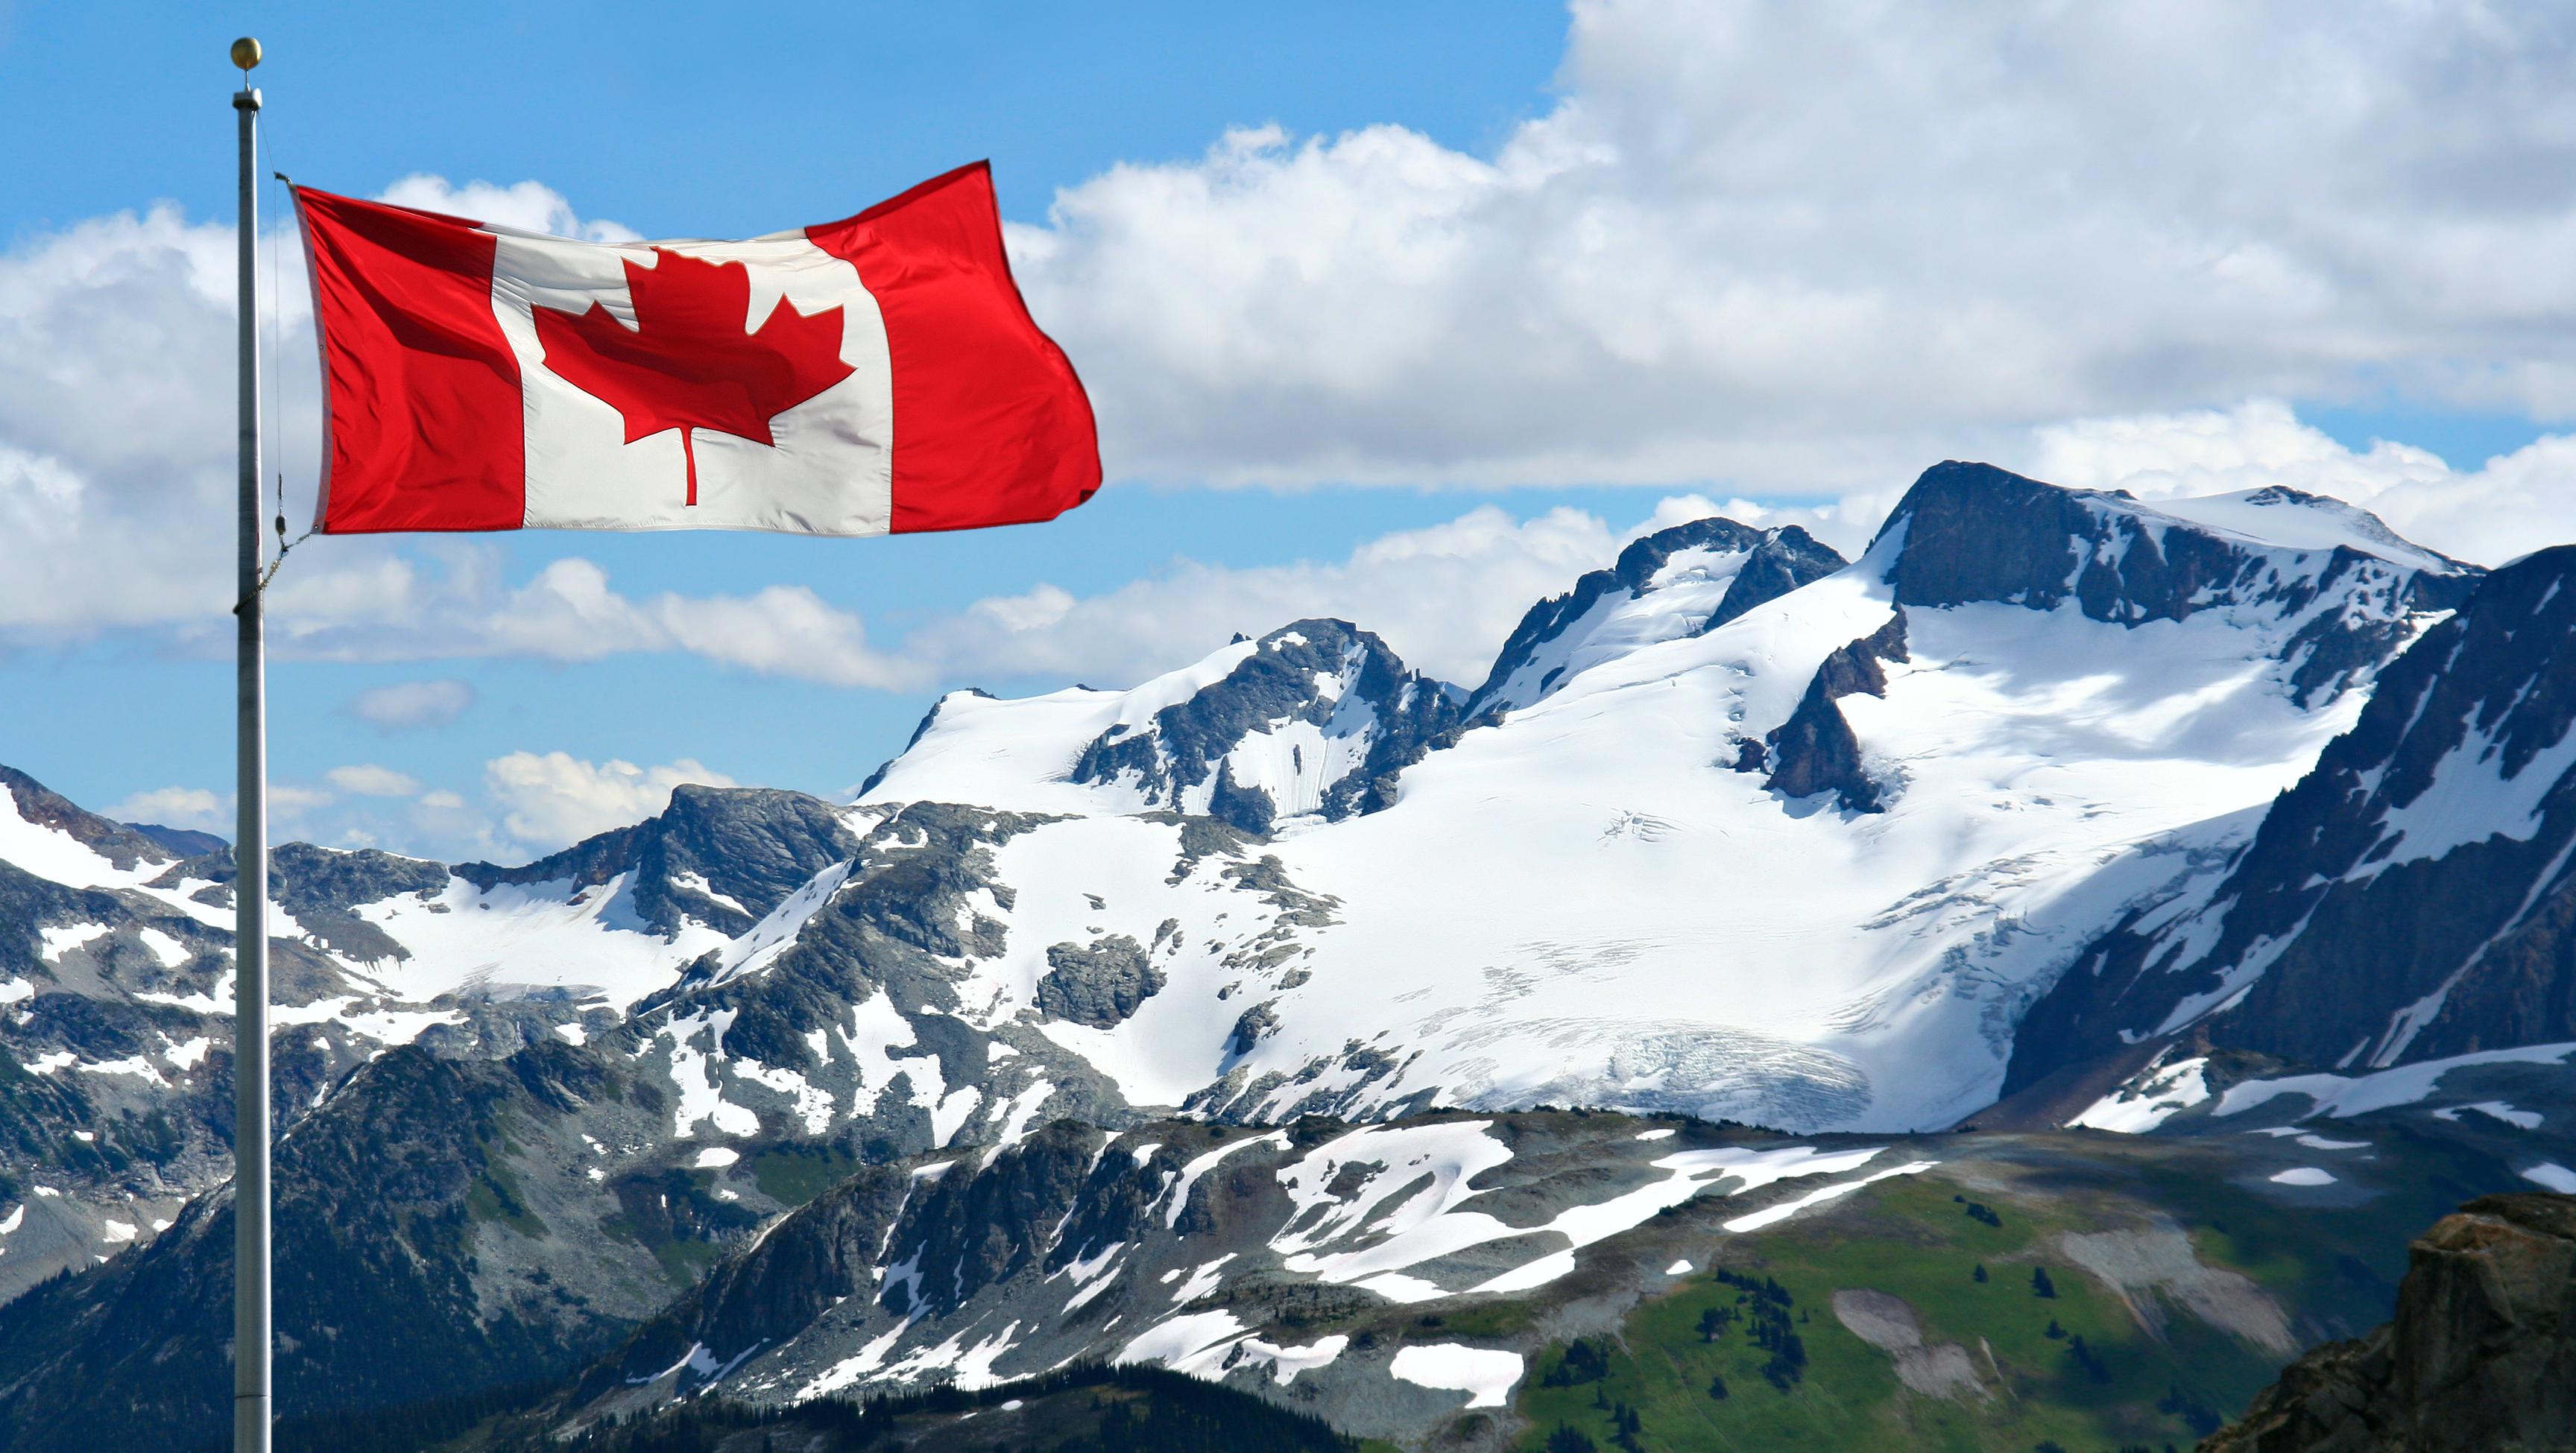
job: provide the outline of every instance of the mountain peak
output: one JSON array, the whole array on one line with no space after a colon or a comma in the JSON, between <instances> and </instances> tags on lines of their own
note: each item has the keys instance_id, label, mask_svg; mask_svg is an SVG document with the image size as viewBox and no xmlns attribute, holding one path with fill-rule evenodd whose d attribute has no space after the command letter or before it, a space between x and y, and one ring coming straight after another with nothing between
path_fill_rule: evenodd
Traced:
<instances>
[{"instance_id":1,"label":"mountain peak","mask_svg":"<svg viewBox=\"0 0 2576 1453\"><path fill-rule=\"evenodd\" d=\"M1456 689L1409 670L1379 636L1336 618L1309 618L1290 623L1249 642L1239 640L1201 665L1205 668L1232 657L1219 678L1180 700L1125 710L1082 750L1068 777L1075 784L1124 787L1151 804L1218 817L1252 833L1267 833L1278 818L1318 813L1330 820L1391 801L1392 777L1457 720Z\"/></svg>"},{"instance_id":2,"label":"mountain peak","mask_svg":"<svg viewBox=\"0 0 2576 1453\"><path fill-rule=\"evenodd\" d=\"M1534 605L1507 639L1484 683L1467 702L1465 716L1471 720L1532 705L1584 669L1659 641L1702 634L1800 586L1844 568L1848 561L1797 526L1763 530L1721 517L1708 517L1661 529L1629 543L1610 567L1582 575L1570 591Z\"/></svg>"},{"instance_id":3,"label":"mountain peak","mask_svg":"<svg viewBox=\"0 0 2576 1453\"><path fill-rule=\"evenodd\" d=\"M1921 474L1869 547L1899 605L1935 608L1993 603L2050 611L2071 602L2088 618L2130 628L2223 609L2287 631L2278 658L2292 665L2296 698L2338 693L2404 644L2419 613L2457 609L2485 572L2408 543L2367 512L2324 497L2278 488L2147 505L2126 492L2066 488L1981 463L1946 461Z\"/></svg>"},{"instance_id":4,"label":"mountain peak","mask_svg":"<svg viewBox=\"0 0 2576 1453\"><path fill-rule=\"evenodd\" d=\"M84 810L21 771L0 764L0 795L8 798L15 816L28 826L60 832L120 870L131 870L142 864L170 863L185 855L145 831Z\"/></svg>"}]
</instances>

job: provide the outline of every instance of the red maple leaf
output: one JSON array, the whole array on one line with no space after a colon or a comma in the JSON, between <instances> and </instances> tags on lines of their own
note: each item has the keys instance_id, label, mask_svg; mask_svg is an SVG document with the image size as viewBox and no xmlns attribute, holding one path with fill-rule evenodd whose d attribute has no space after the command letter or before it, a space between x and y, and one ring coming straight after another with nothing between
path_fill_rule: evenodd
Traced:
<instances>
[{"instance_id":1,"label":"red maple leaf","mask_svg":"<svg viewBox=\"0 0 2576 1453\"><path fill-rule=\"evenodd\" d=\"M579 315L542 306L533 315L545 363L557 375L621 412L628 444L674 427L681 431L687 470L687 506L698 503L692 429L710 429L772 447L771 418L814 397L855 371L839 357L844 325L839 305L805 316L782 299L756 331L747 331L750 292L749 269L740 261L717 263L655 247L655 266L624 261L637 327L629 328L597 301Z\"/></svg>"}]
</instances>

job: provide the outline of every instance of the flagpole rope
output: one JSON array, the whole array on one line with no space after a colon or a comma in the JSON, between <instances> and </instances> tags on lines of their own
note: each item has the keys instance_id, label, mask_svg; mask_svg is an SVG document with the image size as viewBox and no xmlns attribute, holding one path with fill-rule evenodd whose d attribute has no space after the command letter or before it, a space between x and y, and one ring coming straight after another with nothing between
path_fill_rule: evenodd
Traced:
<instances>
[{"instance_id":1,"label":"flagpole rope","mask_svg":"<svg viewBox=\"0 0 2576 1453\"><path fill-rule=\"evenodd\" d=\"M267 252L269 281L267 315L270 390L266 399L262 424L270 447L278 452L269 457L282 459L283 447L282 295L279 273L279 239L272 233L256 240ZM287 536L282 468L274 474L276 509L273 525L278 551L261 572L249 595L236 603L231 612L238 616L252 600L262 597L293 549L314 535L316 526L290 541ZM287 193L278 215L292 215L291 183L283 170L272 171L272 182ZM272 124L265 144L272 160L278 153Z\"/></svg>"}]
</instances>

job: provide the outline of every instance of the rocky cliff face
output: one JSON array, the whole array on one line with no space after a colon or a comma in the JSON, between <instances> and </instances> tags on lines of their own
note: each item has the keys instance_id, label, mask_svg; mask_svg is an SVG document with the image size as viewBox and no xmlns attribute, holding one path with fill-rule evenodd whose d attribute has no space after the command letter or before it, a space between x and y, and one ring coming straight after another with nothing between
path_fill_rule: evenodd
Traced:
<instances>
[{"instance_id":1,"label":"rocky cliff face","mask_svg":"<svg viewBox=\"0 0 2576 1453\"><path fill-rule=\"evenodd\" d=\"M1884 810L1881 789L1863 764L1858 740L1835 701L1855 693L1885 697L1888 665L1907 663L1906 620L1901 607L1881 629L1835 650L1819 668L1790 718L1760 741L1748 741L1736 764L1740 770L1767 770L1766 787L1791 799L1829 792L1847 812L1876 813Z\"/></svg>"},{"instance_id":2,"label":"rocky cliff face","mask_svg":"<svg viewBox=\"0 0 2576 1453\"><path fill-rule=\"evenodd\" d=\"M453 872L479 888L562 883L576 891L627 877L632 883L631 912L657 932L675 934L690 920L732 936L747 932L825 866L851 856L858 839L839 808L802 794L788 791L682 785L661 814L628 828L613 831L520 867L504 868L482 863L460 865ZM442 888L447 874L435 865L421 865ZM390 895L376 890L369 896L351 895L356 902L374 901Z\"/></svg>"},{"instance_id":3,"label":"rocky cliff face","mask_svg":"<svg viewBox=\"0 0 2576 1453\"><path fill-rule=\"evenodd\" d=\"M2044 611L2072 601L2088 619L2129 626L2182 621L2202 612L2233 609L2296 625L2277 648L2298 701L2331 696L2362 679L2406 642L2418 613L2453 609L2466 599L2482 572L2406 543L2371 515L2328 499L2279 488L2161 508L2145 506L2123 492L2074 490L2043 484L1987 465L1953 462L1925 471L1881 528L1879 542L1902 541L1887 576L1899 605L1933 607L2002 600ZM2225 526L2261 528L2267 514L2301 515L2295 551ZM2321 565L2284 557L2322 552Z\"/></svg>"},{"instance_id":4,"label":"rocky cliff face","mask_svg":"<svg viewBox=\"0 0 2576 1453\"><path fill-rule=\"evenodd\" d=\"M2063 1065L2197 1024L2213 1043L2311 1063L2364 1068L2510 1045L2576 1039L2576 708L2576 547L2541 551L2492 574L2458 612L2428 632L2384 672L2354 727L2326 748L2312 773L2270 807L2251 845L2224 871L2166 903L2142 904L2086 953L2023 1023L2008 1086L2016 1089Z\"/></svg>"},{"instance_id":5,"label":"rocky cliff face","mask_svg":"<svg viewBox=\"0 0 2576 1453\"><path fill-rule=\"evenodd\" d=\"M2540 1450L2576 1447L2576 1197L2521 1192L2473 1200L2414 1242L2393 1320L2362 1338L2320 1346L2291 1365L2239 1421L2202 1443L2202 1453L2416 1453L2420 1450Z\"/></svg>"}]
</instances>

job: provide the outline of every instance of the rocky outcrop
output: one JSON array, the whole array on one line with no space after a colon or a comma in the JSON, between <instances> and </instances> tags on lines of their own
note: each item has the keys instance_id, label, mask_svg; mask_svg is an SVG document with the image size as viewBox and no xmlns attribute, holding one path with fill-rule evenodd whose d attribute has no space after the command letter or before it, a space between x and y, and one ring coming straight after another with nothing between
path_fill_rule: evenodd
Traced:
<instances>
[{"instance_id":1,"label":"rocky outcrop","mask_svg":"<svg viewBox=\"0 0 2576 1453\"><path fill-rule=\"evenodd\" d=\"M1088 946L1071 943L1052 944L1046 952L1050 970L1038 979L1034 998L1039 1009L1049 1015L1106 1030L1133 1015L1142 1003L1165 985L1166 975L1152 963L1144 946L1126 935L1109 935Z\"/></svg>"},{"instance_id":2,"label":"rocky outcrop","mask_svg":"<svg viewBox=\"0 0 2576 1453\"><path fill-rule=\"evenodd\" d=\"M2413 1243L2393 1320L2362 1338L2325 1344L2293 1363L2239 1421L2203 1442L2202 1453L2422 1453L2453 1449L2495 1453L2576 1447L2576 1197L2532 1193L2491 1196L2470 1202Z\"/></svg>"},{"instance_id":3,"label":"rocky outcrop","mask_svg":"<svg viewBox=\"0 0 2576 1453\"><path fill-rule=\"evenodd\" d=\"M2254 508L2326 511L2353 541L2304 551L2270 546L2154 509L2122 491L2068 490L1988 465L1950 461L1926 470L1891 514L1872 547L1901 540L1885 575L1900 605L1938 607L1997 601L2046 611L2072 601L2087 618L2132 627L2224 609L2249 610L2300 626L2281 649L2296 701L2326 700L2358 683L2404 644L2418 613L2456 609L2473 591L2482 571L2406 544L2374 516L2320 497L2274 488L2242 499ZM2326 555L2321 569L2307 557Z\"/></svg>"},{"instance_id":4,"label":"rocky outcrop","mask_svg":"<svg viewBox=\"0 0 2576 1453\"><path fill-rule=\"evenodd\" d=\"M0 791L10 795L16 815L26 822L60 831L109 860L119 870L130 870L142 863L174 862L183 855L130 826L85 811L21 771L0 765Z\"/></svg>"},{"instance_id":5,"label":"rocky outcrop","mask_svg":"<svg viewBox=\"0 0 2576 1453\"><path fill-rule=\"evenodd\" d=\"M1866 814L1884 811L1884 790L1864 769L1858 741L1835 701L1854 693L1883 696L1887 685L1884 663L1908 661L1905 615L1901 607L1880 630L1835 650L1823 661L1792 716L1764 740L1763 750L1739 758L1740 767L1768 767L1767 787L1789 799L1830 792L1845 810Z\"/></svg>"}]
</instances>

